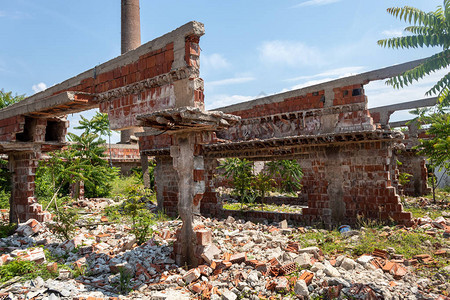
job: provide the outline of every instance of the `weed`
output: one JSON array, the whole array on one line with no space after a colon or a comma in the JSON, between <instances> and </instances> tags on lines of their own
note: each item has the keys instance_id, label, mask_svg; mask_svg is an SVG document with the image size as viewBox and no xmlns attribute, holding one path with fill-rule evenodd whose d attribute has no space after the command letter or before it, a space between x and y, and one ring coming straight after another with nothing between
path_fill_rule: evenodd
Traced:
<instances>
[{"instance_id":1,"label":"weed","mask_svg":"<svg viewBox=\"0 0 450 300\"><path fill-rule=\"evenodd\" d=\"M17 225L15 224L6 224L4 225L0 225L0 238L4 238L8 236L12 235L17 227Z\"/></svg>"},{"instance_id":2,"label":"weed","mask_svg":"<svg viewBox=\"0 0 450 300\"><path fill-rule=\"evenodd\" d=\"M23 281L33 279L39 276L45 280L47 279L56 277L58 275L52 273L48 271L45 265L39 265L33 262L16 259L7 264L0 267L0 282L5 282L19 275Z\"/></svg>"},{"instance_id":3,"label":"weed","mask_svg":"<svg viewBox=\"0 0 450 300\"><path fill-rule=\"evenodd\" d=\"M56 215L54 219L55 223L49 224L50 230L57 235L62 239L66 240L70 240L74 236L76 229L76 222L79 218L77 212L74 210L66 209L68 210L59 210Z\"/></svg>"},{"instance_id":4,"label":"weed","mask_svg":"<svg viewBox=\"0 0 450 300\"><path fill-rule=\"evenodd\" d=\"M132 277L132 276L129 271L122 267L119 270L120 277L119 278L119 289L121 293L127 293L131 290L130 287L130 281Z\"/></svg>"}]
</instances>

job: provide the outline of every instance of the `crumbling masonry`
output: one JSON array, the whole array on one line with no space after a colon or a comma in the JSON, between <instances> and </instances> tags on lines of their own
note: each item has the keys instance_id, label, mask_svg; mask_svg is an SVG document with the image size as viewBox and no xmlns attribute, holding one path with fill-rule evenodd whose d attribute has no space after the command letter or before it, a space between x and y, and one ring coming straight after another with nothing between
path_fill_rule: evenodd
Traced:
<instances>
[{"instance_id":1,"label":"crumbling masonry","mask_svg":"<svg viewBox=\"0 0 450 300\"><path fill-rule=\"evenodd\" d=\"M409 223L412 215L403 211L397 192L397 170L395 149L402 140L402 136L375 122L367 107L367 98L364 94L364 85L371 81L383 79L400 73L420 63L416 61L400 65L345 78L218 109L224 113L241 117L241 121L227 129L226 126L217 126L189 137L194 159L188 168L192 168L192 211L211 216L223 216L221 206L216 197L214 175L217 159L227 157L241 157L253 160L298 159L302 166L305 174L302 184L309 205L299 218L305 222L319 221L330 224L354 222L358 215L380 219L392 218L399 223ZM108 113L112 129L119 130L147 126L143 117L138 121L137 116L156 114L163 111L185 108L195 108L204 113L203 79L199 78L200 58L199 40L204 33L203 24L192 22L107 62L0 111L0 152L8 154L14 182L11 206L12 220L24 221L32 217L42 220L44 216L34 197L34 172L41 153L57 149L65 145L65 136L68 125L63 115L99 107L101 112ZM139 138L141 156L154 156L157 162L155 173L158 205L171 215L179 211L180 192L177 151L182 141L175 135L145 127ZM166 128L176 125L178 121L160 117L157 124L165 124Z\"/></svg>"}]
</instances>

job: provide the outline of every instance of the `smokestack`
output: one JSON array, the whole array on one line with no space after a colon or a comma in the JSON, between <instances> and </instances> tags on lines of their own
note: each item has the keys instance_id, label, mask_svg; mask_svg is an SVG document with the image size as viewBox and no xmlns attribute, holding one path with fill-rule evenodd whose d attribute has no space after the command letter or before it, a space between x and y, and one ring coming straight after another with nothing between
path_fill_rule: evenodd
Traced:
<instances>
[{"instance_id":1,"label":"smokestack","mask_svg":"<svg viewBox=\"0 0 450 300\"><path fill-rule=\"evenodd\" d=\"M140 9L139 0L121 0L121 53L123 54L140 46L141 44L140 21ZM137 130L135 129L130 129L126 130L122 130L121 135L120 144L127 144L131 142L130 138L132 137Z\"/></svg>"},{"instance_id":2,"label":"smokestack","mask_svg":"<svg viewBox=\"0 0 450 300\"><path fill-rule=\"evenodd\" d=\"M140 21L140 9L139 0L121 0L121 53L123 54L140 46L141 44Z\"/></svg>"}]
</instances>

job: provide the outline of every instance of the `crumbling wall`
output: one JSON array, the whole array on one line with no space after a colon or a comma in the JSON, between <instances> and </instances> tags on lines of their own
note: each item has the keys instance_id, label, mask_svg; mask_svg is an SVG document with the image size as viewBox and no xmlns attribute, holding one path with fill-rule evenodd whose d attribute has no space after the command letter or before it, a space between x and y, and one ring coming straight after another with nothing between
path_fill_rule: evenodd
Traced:
<instances>
[{"instance_id":1,"label":"crumbling wall","mask_svg":"<svg viewBox=\"0 0 450 300\"><path fill-rule=\"evenodd\" d=\"M38 152L26 152L22 153L9 153L9 163L12 176L12 182L10 220L13 223L23 222L31 218L33 218L41 222L49 219L50 217L48 213L43 213L41 205L37 203L34 192L35 190L35 184L34 182L36 170L41 154Z\"/></svg>"},{"instance_id":2,"label":"crumbling wall","mask_svg":"<svg viewBox=\"0 0 450 300\"><path fill-rule=\"evenodd\" d=\"M427 184L428 172L426 166L426 160L424 157L417 154L417 151L413 150L404 150L406 151L401 151L396 154L396 158L400 163L398 166L399 173L407 173L412 175L409 179L409 183L403 184L401 188L404 194L408 196L421 196L429 194L431 192L431 188Z\"/></svg>"}]
</instances>

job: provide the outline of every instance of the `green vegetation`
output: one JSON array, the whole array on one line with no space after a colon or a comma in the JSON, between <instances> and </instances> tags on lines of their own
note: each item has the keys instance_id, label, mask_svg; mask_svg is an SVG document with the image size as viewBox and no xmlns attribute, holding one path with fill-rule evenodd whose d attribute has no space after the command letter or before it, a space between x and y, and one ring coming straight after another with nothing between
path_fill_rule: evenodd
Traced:
<instances>
[{"instance_id":1,"label":"green vegetation","mask_svg":"<svg viewBox=\"0 0 450 300\"><path fill-rule=\"evenodd\" d=\"M0 238L4 238L9 236L9 235L13 234L17 226L16 224L0 224Z\"/></svg>"},{"instance_id":2,"label":"green vegetation","mask_svg":"<svg viewBox=\"0 0 450 300\"><path fill-rule=\"evenodd\" d=\"M63 240L69 240L75 235L76 227L76 222L79 217L76 210L70 209L64 210L60 209L56 212L56 216L54 218L55 223L51 224L48 224L52 232L59 236Z\"/></svg>"},{"instance_id":3,"label":"green vegetation","mask_svg":"<svg viewBox=\"0 0 450 300\"><path fill-rule=\"evenodd\" d=\"M25 97L25 95L17 95L17 94L13 96L11 91L9 92L5 92L4 89L1 89L0 92L0 109L6 107L10 105L18 102L24 99Z\"/></svg>"},{"instance_id":4,"label":"green vegetation","mask_svg":"<svg viewBox=\"0 0 450 300\"><path fill-rule=\"evenodd\" d=\"M417 8L406 6L402 8L396 7L388 8L387 12L397 18L401 19L412 25L403 29L411 35L380 40L377 42L380 46L398 49L401 48L411 49L427 47L435 47L442 48L442 51L426 59L417 66L400 74L388 80L387 84L391 85L395 88L402 88L422 79L433 72L444 69L450 65L450 60L448 59L450 55L448 33L450 30L450 0L444 0L444 5L439 7L433 12L425 12ZM440 104L447 107L450 103L449 92L450 73L447 73L444 77L435 84L426 94L429 96L434 95L438 95Z\"/></svg>"},{"instance_id":5,"label":"green vegetation","mask_svg":"<svg viewBox=\"0 0 450 300\"><path fill-rule=\"evenodd\" d=\"M332 254L341 253L345 251L348 247L345 242L341 235L338 231L331 231L321 230L319 231L308 231L307 233L299 235L298 239L303 247L318 246L322 250L324 254Z\"/></svg>"},{"instance_id":6,"label":"green vegetation","mask_svg":"<svg viewBox=\"0 0 450 300\"><path fill-rule=\"evenodd\" d=\"M253 163L245 159L233 158L228 158L222 161L218 168L224 170L223 177L230 179L234 188L232 194L240 199L241 203L241 209L244 209L244 203L253 203L259 197L261 204L261 209L265 209L264 202L265 198L269 192L276 191L286 193L290 193L297 191L301 188L300 182L303 175L301 168L297 161L293 160L284 160L272 161L267 163L267 168L261 170L258 174L254 174L253 169Z\"/></svg>"},{"instance_id":7,"label":"green vegetation","mask_svg":"<svg viewBox=\"0 0 450 300\"><path fill-rule=\"evenodd\" d=\"M437 47L443 50L426 59L417 66L389 79L386 83L396 88L402 88L422 79L434 72L445 69L450 65L450 55L448 33L450 29L450 0L444 0L442 6L438 6L436 10L431 12L425 12L417 8L406 6L402 8L396 7L387 9L388 13L397 18L402 19L411 25L404 29L411 35L381 40L377 41L379 45L396 49L400 48ZM429 96L436 95L439 100L437 105L431 109L417 109L411 112L418 116L414 121L420 126L426 124L430 125L427 131L429 138L425 140L420 140L420 144L416 148L420 151L419 153L428 157L432 166L449 171L450 165L450 116L448 112L450 104L450 73L447 73L425 94ZM435 182L433 182L433 196L435 189Z\"/></svg>"},{"instance_id":8,"label":"green vegetation","mask_svg":"<svg viewBox=\"0 0 450 300\"><path fill-rule=\"evenodd\" d=\"M153 231L151 227L153 225L156 223L154 215L150 212L146 206L151 196L151 191L143 188L137 185L129 186L127 198L120 206L119 211L126 217L131 221L132 225L131 233L135 235L138 244L142 244L146 242L148 238L152 235Z\"/></svg>"},{"instance_id":9,"label":"green vegetation","mask_svg":"<svg viewBox=\"0 0 450 300\"><path fill-rule=\"evenodd\" d=\"M0 267L0 282L5 282L17 276L20 276L20 280L23 281L33 279L39 276L45 280L51 278L57 278L58 274L51 273L44 264L39 265L33 262L16 259L9 263Z\"/></svg>"},{"instance_id":10,"label":"green vegetation","mask_svg":"<svg viewBox=\"0 0 450 300\"><path fill-rule=\"evenodd\" d=\"M234 203L223 203L223 209L228 210L239 210L246 211L253 210L251 211L258 210L258 208L263 211L274 212L296 213L301 213L301 208L292 207L283 205L267 204L263 204L257 205L253 203L244 204Z\"/></svg>"},{"instance_id":11,"label":"green vegetation","mask_svg":"<svg viewBox=\"0 0 450 300\"><path fill-rule=\"evenodd\" d=\"M95 197L105 197L110 195L111 189L111 183L117 176L117 169L110 167L105 159L105 154L106 148L103 146L105 142L100 136L109 130L108 119L104 114L97 113L90 121L83 117L78 128L85 131L79 136L72 133L68 133L69 139L72 143L65 150L52 152L49 159L41 162L36 174L36 193L40 202L48 202L53 198L61 197L69 194L69 185L83 180L85 188L85 196L90 198Z\"/></svg>"}]
</instances>

